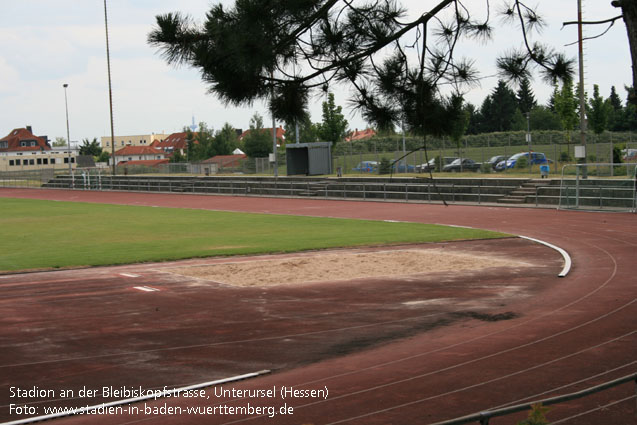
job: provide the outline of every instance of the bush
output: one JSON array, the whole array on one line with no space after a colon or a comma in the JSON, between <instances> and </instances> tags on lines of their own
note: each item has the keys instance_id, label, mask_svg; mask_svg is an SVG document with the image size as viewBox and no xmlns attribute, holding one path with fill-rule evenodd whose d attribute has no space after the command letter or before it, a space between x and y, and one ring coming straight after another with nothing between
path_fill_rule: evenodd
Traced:
<instances>
[{"instance_id":1,"label":"bush","mask_svg":"<svg viewBox=\"0 0 637 425\"><path fill-rule=\"evenodd\" d=\"M436 172L440 172L442 167L442 165L441 165L443 161L442 157L439 155L438 155L434 157L434 167L433 171Z\"/></svg>"},{"instance_id":2,"label":"bush","mask_svg":"<svg viewBox=\"0 0 637 425\"><path fill-rule=\"evenodd\" d=\"M385 157L384 157L380 159L379 168L379 174L390 174L391 172L391 163L389 159Z\"/></svg>"},{"instance_id":3,"label":"bush","mask_svg":"<svg viewBox=\"0 0 637 425\"><path fill-rule=\"evenodd\" d=\"M539 403L533 405L531 410L528 415L527 419L519 422L518 421L517 425L545 425L550 424L546 418L546 413L551 409L541 406L543 404Z\"/></svg>"},{"instance_id":4,"label":"bush","mask_svg":"<svg viewBox=\"0 0 637 425\"><path fill-rule=\"evenodd\" d=\"M517 159L515 166L516 169L519 169L528 168L528 161L526 157L521 157Z\"/></svg>"},{"instance_id":5,"label":"bush","mask_svg":"<svg viewBox=\"0 0 637 425\"><path fill-rule=\"evenodd\" d=\"M483 163L481 166L481 171L484 173L490 173L494 170L493 169L491 165L492 164L487 163Z\"/></svg>"},{"instance_id":6,"label":"bush","mask_svg":"<svg viewBox=\"0 0 637 425\"><path fill-rule=\"evenodd\" d=\"M572 160L571 156L570 156L569 152L563 151L561 153L560 151L559 160L561 162L571 162Z\"/></svg>"}]
</instances>

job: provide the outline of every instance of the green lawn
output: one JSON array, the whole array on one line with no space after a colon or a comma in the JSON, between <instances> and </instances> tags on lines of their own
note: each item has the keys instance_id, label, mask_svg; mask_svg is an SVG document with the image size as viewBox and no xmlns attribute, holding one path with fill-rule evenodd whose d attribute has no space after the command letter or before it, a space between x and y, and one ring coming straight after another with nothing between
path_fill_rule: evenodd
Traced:
<instances>
[{"instance_id":1,"label":"green lawn","mask_svg":"<svg viewBox=\"0 0 637 425\"><path fill-rule=\"evenodd\" d=\"M496 238L507 235L487 231L423 224L242 213L183 209L112 205L1 198L2 224L0 231L0 271L106 265L212 256L288 252L338 247L473 239Z\"/></svg>"}]
</instances>

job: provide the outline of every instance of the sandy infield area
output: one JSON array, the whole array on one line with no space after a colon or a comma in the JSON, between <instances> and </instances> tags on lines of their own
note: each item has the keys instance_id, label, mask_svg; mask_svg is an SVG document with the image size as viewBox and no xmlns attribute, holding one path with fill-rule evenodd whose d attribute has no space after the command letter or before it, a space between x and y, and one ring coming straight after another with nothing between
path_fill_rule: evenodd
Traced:
<instances>
[{"instance_id":1,"label":"sandy infield area","mask_svg":"<svg viewBox=\"0 0 637 425\"><path fill-rule=\"evenodd\" d=\"M398 277L438 272L470 270L474 271L494 267L526 267L530 264L521 261L470 252L450 252L444 249L399 249L371 252L347 253L315 253L282 258L232 262L210 265L201 265L167 269L162 271L237 286L267 286L306 283L324 281L340 281L361 278Z\"/></svg>"}]
</instances>

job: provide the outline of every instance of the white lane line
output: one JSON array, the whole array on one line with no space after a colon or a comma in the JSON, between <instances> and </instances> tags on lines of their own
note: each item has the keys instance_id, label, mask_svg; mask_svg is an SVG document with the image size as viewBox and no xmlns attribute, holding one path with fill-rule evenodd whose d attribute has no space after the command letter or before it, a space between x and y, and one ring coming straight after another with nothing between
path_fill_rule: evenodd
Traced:
<instances>
[{"instance_id":1,"label":"white lane line","mask_svg":"<svg viewBox=\"0 0 637 425\"><path fill-rule=\"evenodd\" d=\"M129 277L134 278L140 277L140 275L129 273L120 273L121 276Z\"/></svg>"},{"instance_id":2,"label":"white lane line","mask_svg":"<svg viewBox=\"0 0 637 425\"><path fill-rule=\"evenodd\" d=\"M149 292L160 291L159 289L147 286L135 286L134 289L137 289L143 291Z\"/></svg>"},{"instance_id":3,"label":"white lane line","mask_svg":"<svg viewBox=\"0 0 637 425\"><path fill-rule=\"evenodd\" d=\"M555 250L559 252L562 256L564 260L564 266L562 270L558 275L558 277L565 277L570 271L572 264L571 258L569 254L563 249L557 246L541 240L528 237L519 235L519 237L525 239L542 244Z\"/></svg>"}]
</instances>

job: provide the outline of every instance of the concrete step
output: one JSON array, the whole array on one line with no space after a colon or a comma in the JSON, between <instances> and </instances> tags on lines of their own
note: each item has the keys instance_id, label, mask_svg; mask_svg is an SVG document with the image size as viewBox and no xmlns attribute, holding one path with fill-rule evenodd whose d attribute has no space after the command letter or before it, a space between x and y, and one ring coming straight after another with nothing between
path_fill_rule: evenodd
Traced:
<instances>
[{"instance_id":1,"label":"concrete step","mask_svg":"<svg viewBox=\"0 0 637 425\"><path fill-rule=\"evenodd\" d=\"M498 203L509 204L522 204L526 203L526 197L505 197L507 198L502 198L497 201Z\"/></svg>"}]
</instances>

